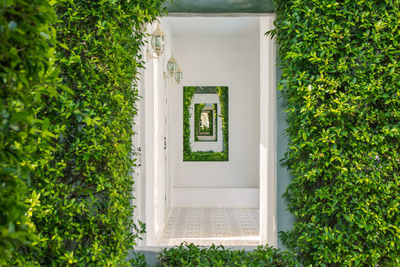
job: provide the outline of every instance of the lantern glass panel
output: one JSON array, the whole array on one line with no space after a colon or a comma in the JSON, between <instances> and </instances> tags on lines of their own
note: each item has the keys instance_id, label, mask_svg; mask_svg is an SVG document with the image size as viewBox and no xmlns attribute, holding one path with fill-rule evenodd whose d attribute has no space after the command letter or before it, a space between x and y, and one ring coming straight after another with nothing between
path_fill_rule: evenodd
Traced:
<instances>
[{"instance_id":1,"label":"lantern glass panel","mask_svg":"<svg viewBox=\"0 0 400 267\"><path fill-rule=\"evenodd\" d=\"M168 61L167 67L169 72L172 73L176 72L177 67L177 63L173 61L169 62Z\"/></svg>"},{"instance_id":2,"label":"lantern glass panel","mask_svg":"<svg viewBox=\"0 0 400 267\"><path fill-rule=\"evenodd\" d=\"M151 40L151 44L154 51L156 53L159 55L164 51L165 45L165 36L161 33L154 33L152 36Z\"/></svg>"},{"instance_id":3,"label":"lantern glass panel","mask_svg":"<svg viewBox=\"0 0 400 267\"><path fill-rule=\"evenodd\" d=\"M175 74L175 78L178 83L182 80L183 76L183 75L182 71L177 71Z\"/></svg>"}]
</instances>

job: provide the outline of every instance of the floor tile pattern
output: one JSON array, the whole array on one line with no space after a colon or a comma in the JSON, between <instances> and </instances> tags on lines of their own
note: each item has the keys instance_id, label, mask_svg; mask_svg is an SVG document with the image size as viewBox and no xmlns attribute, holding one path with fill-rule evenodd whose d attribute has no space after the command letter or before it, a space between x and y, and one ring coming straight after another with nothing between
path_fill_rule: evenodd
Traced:
<instances>
[{"instance_id":1,"label":"floor tile pattern","mask_svg":"<svg viewBox=\"0 0 400 267\"><path fill-rule=\"evenodd\" d=\"M161 246L176 246L183 242L193 243L202 246L208 246L212 244L228 246L256 246L260 243L259 238L259 209L238 209L216 208L174 208L171 212L169 217L161 239Z\"/></svg>"}]
</instances>

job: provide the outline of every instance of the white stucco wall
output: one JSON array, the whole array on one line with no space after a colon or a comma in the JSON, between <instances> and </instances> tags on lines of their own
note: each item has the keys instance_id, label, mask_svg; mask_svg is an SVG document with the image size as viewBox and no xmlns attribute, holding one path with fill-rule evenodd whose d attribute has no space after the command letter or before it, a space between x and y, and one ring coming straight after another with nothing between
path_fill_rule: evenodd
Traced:
<instances>
[{"instance_id":1,"label":"white stucco wall","mask_svg":"<svg viewBox=\"0 0 400 267\"><path fill-rule=\"evenodd\" d=\"M259 148L260 132L259 97L260 93L259 38L259 18L236 18L235 26L222 22L227 28L225 32L209 30L205 32L196 31L196 25L208 23L211 30L213 22L221 24L221 20L234 18L191 18L190 23L191 30L182 34L174 32L174 25L184 25L188 18L168 18L166 22L170 23L176 57L184 72L184 79L181 85L171 88L170 131L169 139L171 160L171 174L173 181L174 194L182 203L181 194L182 190L188 192L193 189L219 189L223 190L231 188L255 189L259 188ZM183 92L183 86L229 86L229 162L183 162L183 106L182 102ZM240 25L246 24L247 29L240 31ZM181 206L175 200L173 206ZM256 200L258 196L258 191L254 191ZM215 201L223 201L223 196ZM241 198L240 194L236 197Z\"/></svg>"},{"instance_id":2,"label":"white stucco wall","mask_svg":"<svg viewBox=\"0 0 400 267\"><path fill-rule=\"evenodd\" d=\"M164 149L164 137L168 139L168 129L166 120L168 112L168 108L166 100L171 85L169 80L164 78L165 67L167 61L170 57L173 49L173 41L168 24L164 23L162 18L161 23L162 30L165 32L168 42L168 46L162 55L156 59L151 52L151 45L144 46L142 51L145 68L141 74L141 79L139 85L139 94L141 97L138 103L138 115L134 129L139 133L133 137L134 145L141 148L140 155L137 160L142 165L135 170L135 183L134 188L136 197L135 204L138 208L137 209L136 219L145 222L147 226L147 232L141 245L156 245L162 233L168 212L168 203L169 188L171 185L168 175L169 168L168 161L168 151ZM152 33L156 28L156 23L147 26L147 32ZM146 52L149 48L150 55Z\"/></svg>"}]
</instances>

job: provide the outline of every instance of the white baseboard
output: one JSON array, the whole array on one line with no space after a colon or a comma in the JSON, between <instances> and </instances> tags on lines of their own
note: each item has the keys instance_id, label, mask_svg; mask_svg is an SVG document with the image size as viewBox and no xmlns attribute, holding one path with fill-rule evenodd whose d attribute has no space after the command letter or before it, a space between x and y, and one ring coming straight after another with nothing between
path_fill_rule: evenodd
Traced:
<instances>
[{"instance_id":1,"label":"white baseboard","mask_svg":"<svg viewBox=\"0 0 400 267\"><path fill-rule=\"evenodd\" d=\"M172 203L173 207L200 207L223 208L259 208L259 188L172 188Z\"/></svg>"}]
</instances>

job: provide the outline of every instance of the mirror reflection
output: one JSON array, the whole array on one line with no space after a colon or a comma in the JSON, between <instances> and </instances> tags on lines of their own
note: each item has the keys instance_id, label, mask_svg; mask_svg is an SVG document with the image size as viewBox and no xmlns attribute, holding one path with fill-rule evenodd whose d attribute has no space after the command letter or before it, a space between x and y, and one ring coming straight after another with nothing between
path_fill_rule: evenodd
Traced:
<instances>
[{"instance_id":1,"label":"mirror reflection","mask_svg":"<svg viewBox=\"0 0 400 267\"><path fill-rule=\"evenodd\" d=\"M229 95L229 91L227 86L183 86L183 161L229 161Z\"/></svg>"},{"instance_id":2,"label":"mirror reflection","mask_svg":"<svg viewBox=\"0 0 400 267\"><path fill-rule=\"evenodd\" d=\"M195 105L195 141L217 141L216 128L217 122L217 118L216 114L217 110L217 103L200 103Z\"/></svg>"}]
</instances>

